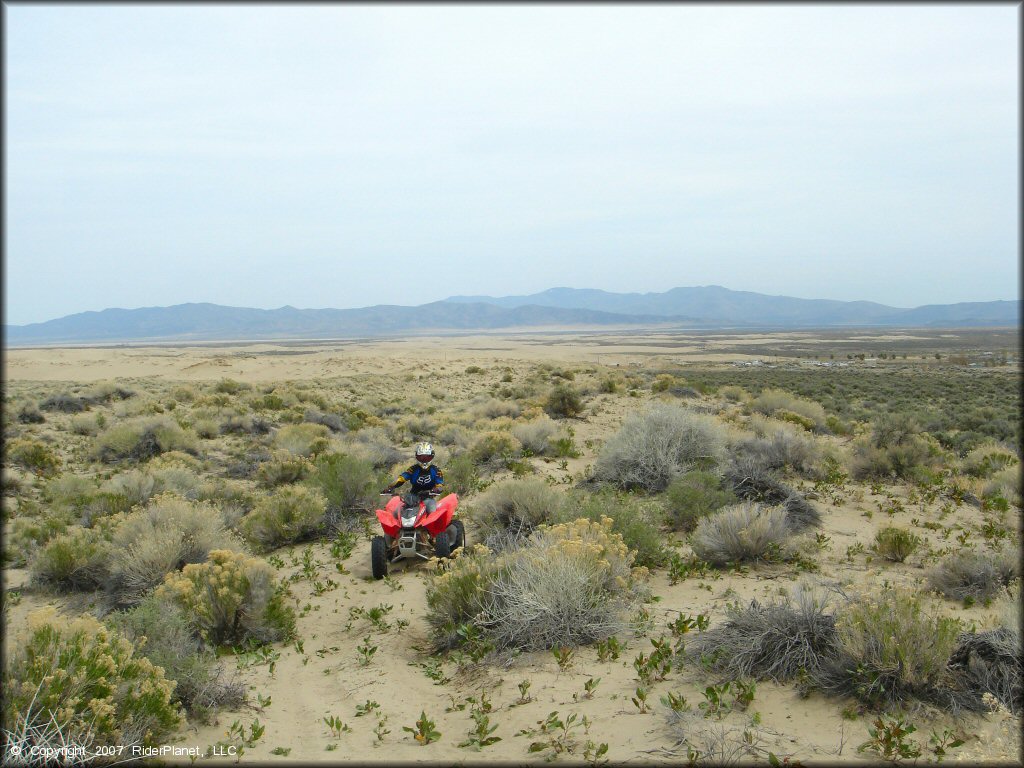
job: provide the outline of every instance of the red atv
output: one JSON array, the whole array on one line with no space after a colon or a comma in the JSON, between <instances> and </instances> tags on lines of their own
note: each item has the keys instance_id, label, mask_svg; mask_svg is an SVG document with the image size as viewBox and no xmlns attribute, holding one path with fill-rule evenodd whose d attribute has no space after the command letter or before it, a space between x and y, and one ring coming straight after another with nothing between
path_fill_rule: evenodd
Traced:
<instances>
[{"instance_id":1,"label":"red atv","mask_svg":"<svg viewBox=\"0 0 1024 768\"><path fill-rule=\"evenodd\" d=\"M384 536L375 536L371 542L371 562L373 577L378 580L387 575L389 564L404 558L420 558L427 560L435 556L441 558L449 557L453 550L465 546L465 531L461 521L451 519L458 504L458 497L452 492L438 502L434 511L428 514L425 509L425 498L440 495L434 491L419 491L402 496L394 495L383 509L376 509L376 515L384 531Z\"/></svg>"}]
</instances>

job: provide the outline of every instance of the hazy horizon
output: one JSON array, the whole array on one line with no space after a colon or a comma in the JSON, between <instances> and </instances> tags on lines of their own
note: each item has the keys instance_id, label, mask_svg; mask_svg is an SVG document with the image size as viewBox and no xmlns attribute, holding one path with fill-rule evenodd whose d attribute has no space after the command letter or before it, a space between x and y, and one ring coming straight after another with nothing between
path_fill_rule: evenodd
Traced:
<instances>
[{"instance_id":1,"label":"hazy horizon","mask_svg":"<svg viewBox=\"0 0 1024 768\"><path fill-rule=\"evenodd\" d=\"M1019 6L653 5L648 6L56 5L5 3L5 324L25 325L81 312L206 302L237 307L355 308L382 304L417 305L457 295L519 296L562 286L641 294L704 285L796 298L875 302L899 308L1019 298Z\"/></svg>"}]
</instances>

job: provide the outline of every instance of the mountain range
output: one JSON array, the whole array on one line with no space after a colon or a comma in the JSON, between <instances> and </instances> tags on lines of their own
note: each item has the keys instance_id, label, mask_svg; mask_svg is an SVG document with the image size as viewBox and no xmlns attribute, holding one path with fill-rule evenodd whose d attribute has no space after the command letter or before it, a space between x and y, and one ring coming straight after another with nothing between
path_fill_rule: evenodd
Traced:
<instances>
[{"instance_id":1,"label":"mountain range","mask_svg":"<svg viewBox=\"0 0 1024 768\"><path fill-rule=\"evenodd\" d=\"M44 322L21 325L4 325L7 346L60 343L105 343L125 341L191 341L367 337L434 332L460 332L555 326L586 328L617 326L706 329L727 328L767 329L853 327L1012 327L1020 325L1020 300L928 305L905 310L873 302L806 299L730 290L720 286L676 287L661 293L617 293L594 289L555 288L536 294L517 296L458 296L418 306L380 305L349 309L299 309L289 306L268 310L199 303L132 309L109 309L79 313Z\"/></svg>"}]
</instances>

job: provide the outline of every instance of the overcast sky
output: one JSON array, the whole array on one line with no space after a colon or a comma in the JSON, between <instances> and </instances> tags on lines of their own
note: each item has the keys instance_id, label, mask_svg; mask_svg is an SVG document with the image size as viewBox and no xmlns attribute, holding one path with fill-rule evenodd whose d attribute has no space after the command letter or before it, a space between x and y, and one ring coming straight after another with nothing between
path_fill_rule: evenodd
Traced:
<instances>
[{"instance_id":1,"label":"overcast sky","mask_svg":"<svg viewBox=\"0 0 1024 768\"><path fill-rule=\"evenodd\" d=\"M354 307L385 303L416 305L458 294L510 295L563 286L645 292L711 284L774 295L876 301L897 306L1018 298L1019 8L1014 5L474 5L49 5L6 3L5 322L24 325L81 311L204 302L246 307Z\"/></svg>"}]
</instances>

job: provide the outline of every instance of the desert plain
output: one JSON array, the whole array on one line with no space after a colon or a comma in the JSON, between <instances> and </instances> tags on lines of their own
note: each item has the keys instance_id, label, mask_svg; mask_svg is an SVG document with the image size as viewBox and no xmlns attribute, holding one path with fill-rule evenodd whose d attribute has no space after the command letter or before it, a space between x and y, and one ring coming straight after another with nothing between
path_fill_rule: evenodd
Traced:
<instances>
[{"instance_id":1,"label":"desert plain","mask_svg":"<svg viewBox=\"0 0 1024 768\"><path fill-rule=\"evenodd\" d=\"M984 632L1019 620L1019 572L978 599L954 599L934 589L933 570L958 551L1019 552L1021 515L1019 468L1020 374L1018 329L885 329L749 332L535 329L486 334L373 339L262 341L15 348L4 349L4 443L42 444L53 462L16 461L4 451L4 650L6 666L36 611L50 608L58 625L86 612L104 621L116 612L108 587L70 588L39 565L40 552L67 529L97 523L60 507L56 481L73 473L98 494L124 474L176 470L167 491L216 506L231 500L224 526L237 531L260 499L303 479L276 480L260 469L289 453L312 464L320 454L353 454L372 465L378 484L410 464L415 442L431 440L454 493L470 549L495 533L483 510L510 484L543 482L555 493L579 499L604 492L613 519L618 498L649 526L641 537L652 563L635 576L645 593L622 619L617 653L595 643L553 649L437 650L437 628L428 619L428 593L445 562L397 563L384 580L372 578L370 552L377 488L349 517L348 539L327 533L268 548L239 535L237 547L270 564L296 614L292 636L254 649L219 648L217 662L245 699L184 717L158 744L194 750L196 764L299 763L560 764L801 764L876 763L883 757L878 747L864 747L882 710L860 699L794 680L743 679L743 687L722 688L733 677L684 652L746 605L790 599L799 590L817 593L840 613L848 597L882 602L894 595L914 594L927 614L961 622L962 631ZM720 565L702 566L667 488L616 488L606 451L622 427L656 407L682 410L717 423L724 448L712 475L744 452L764 452L775 437L795 457L772 466L773 476L821 519L787 538L786 553ZM986 711L956 711L907 696L898 712L916 727L917 762L1020 763L1020 710L994 704ZM904 409L933 449L922 454L927 471L874 474L864 464L878 418ZM173 419L188 436L187 445L152 456L96 451L107 429L148 417ZM877 535L888 526L912 533L916 542L902 560L887 557ZM679 648L668 670L644 681L643 664L661 641ZM315 448L277 439L288 426L320 423L322 441ZM37 534L16 520L64 515L63 528ZM484 715L495 741L482 747L469 738ZM439 736L417 740L414 732L424 713ZM265 431L223 428L247 418L265 424ZM483 437L506 437L500 452L479 447ZM194 759L164 755L160 764L192 764ZM1001 457L995 472L977 451ZM209 484L230 484L232 494L208 491ZM114 388L124 398L88 398ZM148 499L123 515L145 514ZM550 438L531 447L535 431Z\"/></svg>"}]
</instances>

